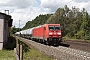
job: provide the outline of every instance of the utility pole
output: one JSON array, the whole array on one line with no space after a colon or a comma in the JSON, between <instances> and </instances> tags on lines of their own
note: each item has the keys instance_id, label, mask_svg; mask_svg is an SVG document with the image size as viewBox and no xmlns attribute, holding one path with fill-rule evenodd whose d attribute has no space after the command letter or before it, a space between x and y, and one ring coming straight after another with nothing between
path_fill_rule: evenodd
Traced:
<instances>
[{"instance_id":1,"label":"utility pole","mask_svg":"<svg viewBox=\"0 0 90 60\"><path fill-rule=\"evenodd\" d=\"M20 30L20 21L22 20L19 20L19 32Z\"/></svg>"}]
</instances>

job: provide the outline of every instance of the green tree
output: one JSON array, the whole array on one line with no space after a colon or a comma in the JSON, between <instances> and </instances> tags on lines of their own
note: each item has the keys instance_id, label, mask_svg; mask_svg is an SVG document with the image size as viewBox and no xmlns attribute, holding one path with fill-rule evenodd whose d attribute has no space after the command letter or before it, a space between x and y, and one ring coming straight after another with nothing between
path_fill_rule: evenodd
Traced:
<instances>
[{"instance_id":1,"label":"green tree","mask_svg":"<svg viewBox=\"0 0 90 60\"><path fill-rule=\"evenodd\" d=\"M42 25L46 23L52 24L50 23L59 24L60 24L62 29L63 36L65 36L81 39L89 39L90 41L90 16L86 10L85 9L84 7L81 11L79 8L73 7L71 8L73 9L69 9L69 6L68 8L66 4L64 7L60 8L58 8L56 12L53 14L49 14L41 15L41 14L34 19L35 20L30 21L29 20L23 28L24 29L26 29L34 27L40 25Z\"/></svg>"},{"instance_id":2,"label":"green tree","mask_svg":"<svg viewBox=\"0 0 90 60\"><path fill-rule=\"evenodd\" d=\"M41 15L41 14L34 19L35 20L30 21L29 20L23 28L22 27L23 30L26 29L30 28L41 25L45 24L47 21L47 19L53 14L49 14Z\"/></svg>"},{"instance_id":3,"label":"green tree","mask_svg":"<svg viewBox=\"0 0 90 60\"><path fill-rule=\"evenodd\" d=\"M15 34L18 30L19 32L19 28L16 28L14 25L12 28L11 26L10 32L11 34Z\"/></svg>"}]
</instances>

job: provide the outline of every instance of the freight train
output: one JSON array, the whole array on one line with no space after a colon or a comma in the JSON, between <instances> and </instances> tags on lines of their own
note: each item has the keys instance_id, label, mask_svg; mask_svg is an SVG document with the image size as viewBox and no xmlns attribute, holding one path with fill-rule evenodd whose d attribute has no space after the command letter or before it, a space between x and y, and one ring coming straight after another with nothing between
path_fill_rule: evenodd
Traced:
<instances>
[{"instance_id":1,"label":"freight train","mask_svg":"<svg viewBox=\"0 0 90 60\"><path fill-rule=\"evenodd\" d=\"M25 38L29 38L28 39L36 41L47 44L60 44L61 41L62 43L62 32L60 24L45 24L43 25L42 25L35 27L24 30L20 31L15 33L15 35Z\"/></svg>"}]
</instances>

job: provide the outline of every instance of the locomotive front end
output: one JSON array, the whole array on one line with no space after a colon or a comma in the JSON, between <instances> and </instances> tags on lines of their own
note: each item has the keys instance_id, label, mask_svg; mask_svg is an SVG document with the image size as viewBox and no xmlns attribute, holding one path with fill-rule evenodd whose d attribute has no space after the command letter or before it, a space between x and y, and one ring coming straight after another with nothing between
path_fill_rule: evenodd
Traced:
<instances>
[{"instance_id":1,"label":"locomotive front end","mask_svg":"<svg viewBox=\"0 0 90 60\"><path fill-rule=\"evenodd\" d=\"M48 33L48 41L54 43L60 43L62 40L62 32L60 26L60 24L56 24L58 25L49 25L48 28L49 32Z\"/></svg>"}]
</instances>

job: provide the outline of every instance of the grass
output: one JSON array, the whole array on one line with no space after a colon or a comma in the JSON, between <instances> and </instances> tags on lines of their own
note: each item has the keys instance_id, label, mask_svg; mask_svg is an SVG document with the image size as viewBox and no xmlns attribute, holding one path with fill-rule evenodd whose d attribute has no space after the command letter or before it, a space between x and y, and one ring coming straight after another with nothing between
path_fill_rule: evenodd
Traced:
<instances>
[{"instance_id":1,"label":"grass","mask_svg":"<svg viewBox=\"0 0 90 60\"><path fill-rule=\"evenodd\" d=\"M14 37L11 36L7 39L9 39L6 45L5 44L3 50L0 50L0 60L16 60L15 57L14 53L14 49L16 45L15 44L16 42Z\"/></svg>"},{"instance_id":2,"label":"grass","mask_svg":"<svg viewBox=\"0 0 90 60\"><path fill-rule=\"evenodd\" d=\"M78 40L83 41L90 42L90 40L78 39L68 37L64 36L66 37L63 37L63 41L68 40Z\"/></svg>"},{"instance_id":3,"label":"grass","mask_svg":"<svg viewBox=\"0 0 90 60\"><path fill-rule=\"evenodd\" d=\"M52 58L47 56L48 55L45 55L33 48L30 48L29 51L24 53L24 60L54 60Z\"/></svg>"},{"instance_id":4,"label":"grass","mask_svg":"<svg viewBox=\"0 0 90 60\"><path fill-rule=\"evenodd\" d=\"M12 50L0 50L0 60L16 60L14 55L14 51Z\"/></svg>"}]
</instances>

